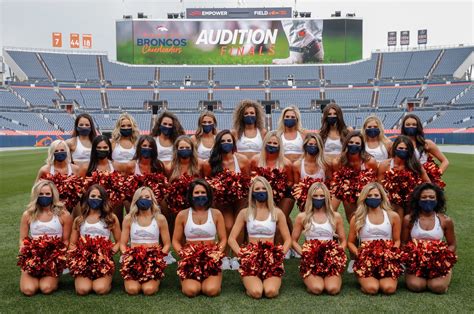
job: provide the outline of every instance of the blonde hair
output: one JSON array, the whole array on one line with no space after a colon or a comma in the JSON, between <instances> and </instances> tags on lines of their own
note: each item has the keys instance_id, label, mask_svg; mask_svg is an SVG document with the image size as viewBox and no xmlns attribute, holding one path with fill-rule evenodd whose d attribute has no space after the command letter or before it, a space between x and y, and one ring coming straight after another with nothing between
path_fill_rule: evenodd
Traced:
<instances>
[{"instance_id":1,"label":"blonde hair","mask_svg":"<svg viewBox=\"0 0 474 314\"><path fill-rule=\"evenodd\" d=\"M324 155L324 148L323 141L319 134L313 133L307 133L305 137L303 143L303 148L304 148L308 145L308 142L313 138L316 142L316 147L317 145L319 151L316 159L316 163L320 169L326 170L329 166ZM308 154L306 151L306 149L303 149L303 154L301 157L301 162L303 163Z\"/></svg>"},{"instance_id":2,"label":"blonde hair","mask_svg":"<svg viewBox=\"0 0 474 314\"><path fill-rule=\"evenodd\" d=\"M171 165L172 172L170 176L170 181L179 178L181 175L181 164L179 160L178 152L179 142L183 141L189 144L191 148L192 152L190 167L189 171L191 176L199 175L199 168L198 157L196 147L193 141L186 135L182 135L177 138L173 145L173 149Z\"/></svg>"},{"instance_id":3,"label":"blonde hair","mask_svg":"<svg viewBox=\"0 0 474 314\"><path fill-rule=\"evenodd\" d=\"M301 118L301 114L299 110L296 106L290 106L285 108L284 108L279 118L278 125L277 129L280 135L284 133L285 129L284 122L284 118L285 114L289 111L291 111L295 112L297 122L296 127L296 128L298 132L302 132L304 130L302 126Z\"/></svg>"},{"instance_id":4,"label":"blonde hair","mask_svg":"<svg viewBox=\"0 0 474 314\"><path fill-rule=\"evenodd\" d=\"M32 188L31 192L30 201L28 205L26 210L30 218L29 222L35 221L41 209L37 202L39 194L41 190L44 186L49 186L51 190L53 200L51 205L51 209L54 215L60 216L62 212L65 208L64 204L60 201L59 197L59 193L56 187L52 181L46 180L39 180Z\"/></svg>"},{"instance_id":5,"label":"blonde hair","mask_svg":"<svg viewBox=\"0 0 474 314\"><path fill-rule=\"evenodd\" d=\"M132 130L131 141L135 144L138 139L139 135L140 137L140 132L137 124L135 120L130 114L126 113L122 113L117 120L113 131L112 134L111 138L113 142L118 143L121 137L120 130L121 122L126 119L130 121L132 126Z\"/></svg>"},{"instance_id":6,"label":"blonde hair","mask_svg":"<svg viewBox=\"0 0 474 314\"><path fill-rule=\"evenodd\" d=\"M377 189L381 196L381 203L380 208L387 211L391 211L392 209L386 192L381 184L377 182L373 182L368 184L363 188L357 201L357 208L354 214L356 233L358 233L361 228L365 225L365 223L369 208L365 203L367 196L372 189Z\"/></svg>"},{"instance_id":7,"label":"blonde hair","mask_svg":"<svg viewBox=\"0 0 474 314\"><path fill-rule=\"evenodd\" d=\"M131 202L130 209L130 216L134 222L135 221L137 220L139 210L137 205L136 204L136 203L140 197L142 192L144 191L148 191L150 193L152 202L151 211L153 216L156 218L161 212L160 208L153 192L149 187L144 186L137 189L134 194Z\"/></svg>"},{"instance_id":8,"label":"blonde hair","mask_svg":"<svg viewBox=\"0 0 474 314\"><path fill-rule=\"evenodd\" d=\"M279 136L277 131L271 131L266 134L266 135L263 141L263 148L260 154L260 157L258 163L258 167L267 167L267 163L266 161L267 155L266 146L272 137L276 138L278 143L279 149L278 155L276 163L276 168L280 169L284 167L284 153L282 147L281 137Z\"/></svg>"},{"instance_id":9,"label":"blonde hair","mask_svg":"<svg viewBox=\"0 0 474 314\"><path fill-rule=\"evenodd\" d=\"M251 100L246 99L241 101L237 106L234 111L233 116L233 128L237 133L237 139L240 139L245 129L245 125L243 120L245 111L248 107L252 107L255 109L256 117L256 128L260 131L265 130L264 123L264 115L263 108L258 102Z\"/></svg>"},{"instance_id":10,"label":"blonde hair","mask_svg":"<svg viewBox=\"0 0 474 314\"><path fill-rule=\"evenodd\" d=\"M328 189L324 183L320 182L314 182L310 187L308 191L307 196L306 202L304 208L304 218L303 220L304 232L308 232L311 229L312 217L314 213L314 209L312 201L312 197L313 193L319 189L323 190L325 198L325 213L327 217L329 223L335 231L335 215L331 205L330 198L330 193Z\"/></svg>"},{"instance_id":11,"label":"blonde hair","mask_svg":"<svg viewBox=\"0 0 474 314\"><path fill-rule=\"evenodd\" d=\"M270 184L263 176L258 176L253 179L250 187L249 194L248 205L246 213L246 220L255 219L256 215L256 202L252 194L255 185L258 182L262 183L266 189L266 191L268 194L266 205L270 212L271 218L272 221L276 221L277 217L277 209L274 203L273 196L273 191Z\"/></svg>"},{"instance_id":12,"label":"blonde hair","mask_svg":"<svg viewBox=\"0 0 474 314\"><path fill-rule=\"evenodd\" d=\"M203 135L204 131L203 132L202 122L205 117L211 117L213 121L214 125L214 128L212 132L213 135L217 134L217 119L215 115L212 111L208 111L206 110L201 113L198 119L196 133L195 131L195 136L198 144L199 144L201 140L201 136Z\"/></svg>"},{"instance_id":13,"label":"blonde hair","mask_svg":"<svg viewBox=\"0 0 474 314\"><path fill-rule=\"evenodd\" d=\"M360 131L366 143L367 141L367 136L365 132L366 129L368 124L369 123L373 121L376 122L377 126L380 130L380 133L377 138L379 143L382 142L383 144L387 144L391 141L385 136L384 129L383 125L381 121L378 117L374 115L369 115L364 121L361 131Z\"/></svg>"},{"instance_id":14,"label":"blonde hair","mask_svg":"<svg viewBox=\"0 0 474 314\"><path fill-rule=\"evenodd\" d=\"M51 143L49 148L48 151L48 156L45 162L46 162L47 165L52 166L54 163L54 153L57 148L60 144L63 144L65 148L65 152L67 153L67 157L65 161L69 164L71 163L72 159L69 147L65 141L63 140L56 140Z\"/></svg>"}]
</instances>

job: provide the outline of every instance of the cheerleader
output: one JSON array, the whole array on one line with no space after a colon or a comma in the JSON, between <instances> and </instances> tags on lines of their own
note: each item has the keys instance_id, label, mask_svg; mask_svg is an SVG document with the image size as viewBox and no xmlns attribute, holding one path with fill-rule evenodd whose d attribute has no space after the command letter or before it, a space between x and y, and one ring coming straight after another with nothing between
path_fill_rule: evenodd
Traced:
<instances>
[{"instance_id":1,"label":"cheerleader","mask_svg":"<svg viewBox=\"0 0 474 314\"><path fill-rule=\"evenodd\" d=\"M120 240L120 248L122 255L121 264L121 273L124 280L125 291L130 295L135 295L141 292L145 295L154 295L159 289L160 281L164 276L164 270L166 266L164 258L169 252L171 243L170 236L166 219L161 213L156 199L152 190L148 187L141 187L135 191L131 204L130 212L124 219L123 224L123 228ZM160 245L160 236L162 243L162 248ZM130 240L130 247L126 246ZM141 256L145 253L145 257Z\"/></svg>"},{"instance_id":2,"label":"cheerleader","mask_svg":"<svg viewBox=\"0 0 474 314\"><path fill-rule=\"evenodd\" d=\"M285 157L287 157L291 162L295 162L297 160L302 156L303 152L303 139L306 133L302 126L300 110L295 106L290 106L283 109L278 122L278 131L281 137L282 145Z\"/></svg>"},{"instance_id":3,"label":"cheerleader","mask_svg":"<svg viewBox=\"0 0 474 314\"><path fill-rule=\"evenodd\" d=\"M186 135L182 135L175 140L173 147L173 156L171 162L165 167L170 182L174 181L184 174L187 174L193 177L200 177L202 172L202 162L198 158L196 147L194 143L191 138Z\"/></svg>"},{"instance_id":4,"label":"cheerleader","mask_svg":"<svg viewBox=\"0 0 474 314\"><path fill-rule=\"evenodd\" d=\"M233 114L233 127L232 134L237 139L236 146L237 151L250 159L254 156L262 151L263 143L263 138L265 137L266 131L264 124L264 115L262 106L256 102L251 100L243 100L236 107Z\"/></svg>"},{"instance_id":5,"label":"cheerleader","mask_svg":"<svg viewBox=\"0 0 474 314\"><path fill-rule=\"evenodd\" d=\"M176 216L175 229L173 235L173 248L182 257L178 263L178 268L177 272L181 282L182 289L182 293L189 297L195 297L201 293L207 296L211 297L219 295L221 290L222 278L221 267L227 240L224 218L220 211L211 207L212 201L212 190L209 184L203 179L195 179L190 185L187 195L188 200L191 205L188 209L183 210ZM216 239L217 234L218 242Z\"/></svg>"},{"instance_id":6,"label":"cheerleader","mask_svg":"<svg viewBox=\"0 0 474 314\"><path fill-rule=\"evenodd\" d=\"M342 153L343 147L342 143L350 131L352 131L352 128L346 126L341 108L335 103L330 103L324 108L321 122L320 135L323 141L324 145L324 153L326 158L331 161L336 158Z\"/></svg>"},{"instance_id":7,"label":"cheerleader","mask_svg":"<svg viewBox=\"0 0 474 314\"><path fill-rule=\"evenodd\" d=\"M211 111L205 111L200 114L198 121L198 125L197 129L195 133L191 138L193 142L197 148L198 158L204 160L208 160L210 156L210 153L215 141L215 137L217 133L217 120L215 114Z\"/></svg>"},{"instance_id":8,"label":"cheerleader","mask_svg":"<svg viewBox=\"0 0 474 314\"><path fill-rule=\"evenodd\" d=\"M21 267L20 290L25 296L31 296L35 294L39 291L44 294L49 294L58 289L59 277L62 273L65 266L65 253L69 240L72 222L72 218L59 199L59 194L55 186L51 181L41 180L33 186L31 194L30 202L22 215L20 226L19 257L18 263ZM41 241L42 245L37 247L37 241ZM45 243L49 243L46 250L44 249ZM32 256L33 252L42 256Z\"/></svg>"},{"instance_id":9,"label":"cheerleader","mask_svg":"<svg viewBox=\"0 0 474 314\"><path fill-rule=\"evenodd\" d=\"M240 266L239 270L247 295L253 298L258 299L264 296L271 298L278 296L284 271L283 262L284 256L291 246L291 237L287 225L284 213L274 205L272 197L268 197L273 193L270 185L266 179L262 177L255 177L250 188L248 207L242 210L237 217L235 224L229 236L229 244L232 249L240 258ZM236 239L245 227L247 231L249 244L240 248ZM274 237L277 230L280 232L284 241L283 245L274 246Z\"/></svg>"},{"instance_id":10,"label":"cheerleader","mask_svg":"<svg viewBox=\"0 0 474 314\"><path fill-rule=\"evenodd\" d=\"M165 174L165 166L158 158L157 145L155 140L151 136L147 135L142 135L138 140L136 147L136 151L131 161L127 163L124 172L128 175L144 175L154 173L160 173ZM121 165L116 165L119 167Z\"/></svg>"},{"instance_id":11,"label":"cheerleader","mask_svg":"<svg viewBox=\"0 0 474 314\"><path fill-rule=\"evenodd\" d=\"M158 159L166 165L170 163L172 159L173 144L178 137L185 134L184 130L176 115L169 111L163 111L157 119L155 124L152 130L151 135L155 138L157 146L158 152Z\"/></svg>"},{"instance_id":12,"label":"cheerleader","mask_svg":"<svg viewBox=\"0 0 474 314\"><path fill-rule=\"evenodd\" d=\"M112 160L112 145L110 141L105 135L100 135L95 137L92 143L92 147L91 152L90 159L88 163L81 164L79 171L80 176L84 177L87 176L91 176L94 171L98 171L110 173L114 172L115 169Z\"/></svg>"},{"instance_id":13,"label":"cheerleader","mask_svg":"<svg viewBox=\"0 0 474 314\"><path fill-rule=\"evenodd\" d=\"M35 183L41 178L46 176L49 174L52 176L59 174L66 176L77 175L79 171L79 167L72 163L71 154L68 146L66 142L62 140L56 140L51 143L48 152L48 156L46 160L46 164L39 169L37 177Z\"/></svg>"},{"instance_id":14,"label":"cheerleader","mask_svg":"<svg viewBox=\"0 0 474 314\"><path fill-rule=\"evenodd\" d=\"M347 259L344 251L346 247L346 241L342 216L338 213L332 210L330 203L330 194L328 189L322 182L315 182L311 186L308 192L308 197L305 204L305 211L297 215L292 234L292 246L302 257L300 268L300 273L309 293L320 295L324 290L331 295L335 295L340 292L342 284L342 278L341 274L344 270ZM302 232L304 233L305 241L302 248L298 242ZM336 237L339 241L339 243L333 239Z\"/></svg>"},{"instance_id":15,"label":"cheerleader","mask_svg":"<svg viewBox=\"0 0 474 314\"><path fill-rule=\"evenodd\" d=\"M410 139L405 136L401 135L396 138L393 144L391 154L393 157L380 163L378 170L378 181L382 184L389 194L390 201L393 207L400 217L400 219L403 219L405 211L409 210L407 200L409 195L413 190L415 186L423 182L430 182L425 170L422 167L415 155L415 149Z\"/></svg>"},{"instance_id":16,"label":"cheerleader","mask_svg":"<svg viewBox=\"0 0 474 314\"><path fill-rule=\"evenodd\" d=\"M114 271L114 263L112 257L119 249L121 232L119 222L115 214L111 213L109 208L108 195L104 188L96 184L91 186L83 196L81 215L74 220L70 241L68 266L71 274L74 278L75 290L78 295L86 295L93 291L97 294L101 295L106 294L111 290L112 278ZM115 241L115 245L109 240L111 233Z\"/></svg>"},{"instance_id":17,"label":"cheerleader","mask_svg":"<svg viewBox=\"0 0 474 314\"><path fill-rule=\"evenodd\" d=\"M389 158L392 146L392 142L385 136L384 131L383 125L379 118L375 115L371 115L365 119L361 132L362 137L364 138L365 144L365 148L366 152L373 156L375 160L379 163Z\"/></svg>"},{"instance_id":18,"label":"cheerleader","mask_svg":"<svg viewBox=\"0 0 474 314\"><path fill-rule=\"evenodd\" d=\"M348 247L351 253L356 256L356 260L354 264L354 271L361 286L361 290L367 294L376 294L380 291L385 294L391 294L395 293L397 286L397 278L401 275L402 270L399 258L400 234L401 227L400 218L391 208L386 193L381 185L377 181L366 185L362 190L357 202L357 209L350 221L350 226L348 240ZM360 246L357 245L358 239L360 240Z\"/></svg>"},{"instance_id":19,"label":"cheerleader","mask_svg":"<svg viewBox=\"0 0 474 314\"><path fill-rule=\"evenodd\" d=\"M92 144L93 139L97 136L96 128L95 128L93 119L90 115L86 113L82 113L77 116L74 123L74 129L72 133L72 137L66 141L72 156L73 163L79 166L82 164L89 163Z\"/></svg>"},{"instance_id":20,"label":"cheerleader","mask_svg":"<svg viewBox=\"0 0 474 314\"><path fill-rule=\"evenodd\" d=\"M135 154L136 150L136 143L140 134L140 132L136 123L132 116L127 113L122 113L117 120L115 127L112 133L111 141L112 145L112 158L115 162L120 163L126 163L130 162Z\"/></svg>"},{"instance_id":21,"label":"cheerleader","mask_svg":"<svg viewBox=\"0 0 474 314\"><path fill-rule=\"evenodd\" d=\"M324 157L322 139L317 133L308 133L305 137L303 144L303 150L304 152L301 158L296 161L293 166L294 181L296 184L307 177L323 181L331 177L331 170L330 166Z\"/></svg>"},{"instance_id":22,"label":"cheerleader","mask_svg":"<svg viewBox=\"0 0 474 314\"><path fill-rule=\"evenodd\" d=\"M451 280L452 274L451 268L456 261L456 240L453 222L451 218L445 215L446 209L446 202L443 190L436 185L429 183L423 183L415 188L412 194L410 203L412 211L410 215L405 216L402 232L402 243L407 244L404 249L408 256L404 259L406 266L406 283L409 290L416 292L420 292L428 289L435 293L442 294L447 292ZM412 258L409 254L412 248L415 252L416 257ZM427 246L434 246L428 250ZM436 259L434 262L430 259Z\"/></svg>"}]
</instances>

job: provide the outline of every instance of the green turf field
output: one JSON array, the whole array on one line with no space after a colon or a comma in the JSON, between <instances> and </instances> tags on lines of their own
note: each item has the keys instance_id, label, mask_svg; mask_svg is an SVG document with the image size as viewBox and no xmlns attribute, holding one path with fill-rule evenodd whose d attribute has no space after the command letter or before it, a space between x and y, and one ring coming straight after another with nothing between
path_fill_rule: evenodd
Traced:
<instances>
[{"instance_id":1,"label":"green turf field","mask_svg":"<svg viewBox=\"0 0 474 314\"><path fill-rule=\"evenodd\" d=\"M109 295L80 297L75 295L72 277L65 275L61 278L60 290L49 296L39 295L32 297L24 297L19 291L19 269L16 264L20 215L28 202L31 186L38 170L46 157L46 150L0 152L0 218L0 237L2 241L0 253L0 312L110 312L114 311L127 312L143 312L151 310L165 312L274 312L280 313L331 312L429 312L470 313L474 312L472 300L474 285L473 261L474 257L474 223L472 186L474 169L473 155L446 154L450 161L450 166L444 178L447 182L448 214L454 219L458 246L459 261L455 267L451 287L446 295L435 295L429 292L416 294L406 290L403 278L399 279L399 289L394 296L367 296L361 293L353 275L344 273L343 288L340 295L332 297L326 295L318 296L308 295L298 273L298 260L294 259L285 262L286 272L279 298L273 299L253 300L245 296L237 271L225 271L221 296L215 298L199 297L190 300L181 294L175 264L168 267L158 295L150 297L138 296L128 297L123 290L123 283L117 270L114 278L113 289Z\"/></svg>"}]
</instances>

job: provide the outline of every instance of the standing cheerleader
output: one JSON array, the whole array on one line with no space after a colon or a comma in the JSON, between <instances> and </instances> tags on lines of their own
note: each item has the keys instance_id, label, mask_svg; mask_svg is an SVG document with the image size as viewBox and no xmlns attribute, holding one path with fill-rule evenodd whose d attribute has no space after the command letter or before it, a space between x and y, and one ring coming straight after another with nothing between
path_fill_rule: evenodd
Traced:
<instances>
[{"instance_id":1,"label":"standing cheerleader","mask_svg":"<svg viewBox=\"0 0 474 314\"><path fill-rule=\"evenodd\" d=\"M343 147L342 143L345 138L350 131L352 131L352 128L346 126L341 108L335 103L330 103L323 110L320 133L319 133L323 141L324 145L324 151L325 157L331 161L336 158L342 153Z\"/></svg>"},{"instance_id":2,"label":"standing cheerleader","mask_svg":"<svg viewBox=\"0 0 474 314\"><path fill-rule=\"evenodd\" d=\"M278 131L281 137L284 154L291 162L295 162L297 160L302 156L303 152L303 139L306 133L302 127L301 116L299 109L295 106L290 106L283 109L278 122Z\"/></svg>"},{"instance_id":3,"label":"standing cheerleader","mask_svg":"<svg viewBox=\"0 0 474 314\"><path fill-rule=\"evenodd\" d=\"M451 280L452 274L451 270L457 259L455 254L456 248L456 241L453 222L451 218L445 215L446 209L446 203L444 192L436 185L429 183L423 183L415 188L411 196L411 214L405 217L402 232L402 241L405 245L403 251L403 260L406 266L406 283L409 290L416 292L420 292L428 289L435 293L442 294L447 292Z\"/></svg>"},{"instance_id":4,"label":"standing cheerleader","mask_svg":"<svg viewBox=\"0 0 474 314\"><path fill-rule=\"evenodd\" d=\"M20 236L18 264L21 268L20 287L20 291L27 296L31 296L35 294L39 291L44 294L49 294L58 289L59 277L62 273L66 263L66 250L68 243L71 230L72 218L59 199L59 195L57 189L51 181L41 180L34 185L32 189L30 201L22 216L20 226Z\"/></svg>"},{"instance_id":5,"label":"standing cheerleader","mask_svg":"<svg viewBox=\"0 0 474 314\"><path fill-rule=\"evenodd\" d=\"M171 242L166 218L161 214L158 204L152 190L148 187L142 187L136 190L131 203L130 212L124 219L123 224L123 229L120 242L120 247L122 254L121 274L124 279L125 291L130 295L135 295L142 291L144 295L153 295L158 291L160 282L164 276L164 270L166 266L164 259L170 249ZM163 245L164 246L160 246L160 236ZM130 240L130 247L126 246Z\"/></svg>"},{"instance_id":6,"label":"standing cheerleader","mask_svg":"<svg viewBox=\"0 0 474 314\"><path fill-rule=\"evenodd\" d=\"M364 138L365 144L365 148L366 152L373 156L375 160L379 163L389 158L392 146L392 142L385 136L384 131L383 124L377 116L371 115L365 119L361 132L362 137Z\"/></svg>"},{"instance_id":7,"label":"standing cheerleader","mask_svg":"<svg viewBox=\"0 0 474 314\"><path fill-rule=\"evenodd\" d=\"M112 145L112 158L115 162L120 163L126 163L130 162L135 154L136 150L136 145L140 132L136 123L132 116L126 113L122 113L118 118L114 129L112 133L111 141Z\"/></svg>"},{"instance_id":8,"label":"standing cheerleader","mask_svg":"<svg viewBox=\"0 0 474 314\"><path fill-rule=\"evenodd\" d=\"M347 259L344 251L346 247L346 241L343 221L340 214L332 210L330 203L330 194L328 189L322 182L317 182L312 184L309 190L304 212L298 214L296 218L292 235L292 246L302 256L300 268L300 272L309 293L320 295L324 290L331 295L335 295L340 292L342 284L342 277L341 275L344 270ZM302 248L298 241L303 231L305 238L305 242Z\"/></svg>"},{"instance_id":9,"label":"standing cheerleader","mask_svg":"<svg viewBox=\"0 0 474 314\"><path fill-rule=\"evenodd\" d=\"M114 164L112 161L112 146L110 141L105 135L100 135L95 137L92 143L92 148L89 162L82 164L79 170L79 174L83 177L87 176L91 176L94 171L97 171L111 173L115 171Z\"/></svg>"},{"instance_id":10,"label":"standing cheerleader","mask_svg":"<svg viewBox=\"0 0 474 314\"><path fill-rule=\"evenodd\" d=\"M219 210L210 207L212 203L212 190L209 184L203 179L195 179L190 186L187 195L188 200L191 205L189 208L179 212L176 218L175 229L173 235L173 247L180 257L177 272L181 282L182 290L183 294L189 297L194 297L202 293L207 296L213 297L220 294L222 281L222 274L221 270L227 239L223 215ZM219 238L217 243L216 236Z\"/></svg>"},{"instance_id":11,"label":"standing cheerleader","mask_svg":"<svg viewBox=\"0 0 474 314\"><path fill-rule=\"evenodd\" d=\"M125 173L129 175L143 175L155 173L165 173L165 167L163 163L158 159L158 155L156 142L151 136L147 135L142 135L138 140L135 154L130 162L126 166Z\"/></svg>"},{"instance_id":12,"label":"standing cheerleader","mask_svg":"<svg viewBox=\"0 0 474 314\"><path fill-rule=\"evenodd\" d=\"M49 174L53 176L59 174L66 176L77 175L79 171L79 167L72 162L70 151L68 146L66 142L62 140L56 140L51 143L48 152L48 156L46 160L46 164L39 169L37 177L36 182L41 178Z\"/></svg>"},{"instance_id":13,"label":"standing cheerleader","mask_svg":"<svg viewBox=\"0 0 474 314\"><path fill-rule=\"evenodd\" d=\"M93 118L87 113L83 113L78 115L75 120L74 126L74 130L72 132L72 137L66 141L72 155L72 159L74 163L79 166L84 163L88 163L90 159L91 148L93 139L97 136L97 133L94 124Z\"/></svg>"},{"instance_id":14,"label":"standing cheerleader","mask_svg":"<svg viewBox=\"0 0 474 314\"><path fill-rule=\"evenodd\" d=\"M121 232L119 222L116 216L110 211L107 193L104 188L97 184L91 186L83 196L81 215L74 220L70 242L70 247L68 263L68 267L72 276L74 277L75 288L77 295L87 295L92 291L100 295L106 294L111 290L112 278L115 268L112 257L119 250ZM115 244L109 239L112 233Z\"/></svg>"},{"instance_id":15,"label":"standing cheerleader","mask_svg":"<svg viewBox=\"0 0 474 314\"><path fill-rule=\"evenodd\" d=\"M200 114L198 121L198 125L197 129L195 133L191 138L193 142L197 147L198 157L203 160L208 160L210 156L210 153L215 141L215 137L217 133L217 120L215 114L211 111L205 111Z\"/></svg>"},{"instance_id":16,"label":"standing cheerleader","mask_svg":"<svg viewBox=\"0 0 474 314\"><path fill-rule=\"evenodd\" d=\"M273 193L270 185L266 179L262 177L255 177L250 188L249 199L249 206L241 211L237 217L235 224L229 236L229 245L235 253L240 259L240 266L239 270L247 295L253 298L258 299L264 296L271 298L278 296L284 272L283 260L286 253L290 248L291 244L291 237L287 225L284 213L274 205L272 197L268 197ZM249 245L240 247L236 239L245 227L247 229ZM284 241L284 245L274 245L274 237L277 230L280 232Z\"/></svg>"},{"instance_id":17,"label":"standing cheerleader","mask_svg":"<svg viewBox=\"0 0 474 314\"><path fill-rule=\"evenodd\" d=\"M172 159L172 151L173 145L176 139L180 136L185 134L184 130L176 115L169 111L163 111L158 118L152 130L151 135L155 138L158 150L158 159L166 165L170 163Z\"/></svg>"},{"instance_id":18,"label":"standing cheerleader","mask_svg":"<svg viewBox=\"0 0 474 314\"><path fill-rule=\"evenodd\" d=\"M367 294L376 294L380 291L385 294L391 294L395 293L397 286L397 278L401 275L402 271L399 248L400 244L400 235L401 227L400 218L391 208L386 194L382 186L377 181L366 185L361 192L357 202L357 209L354 215L351 219L348 240L348 246L350 251L356 258L354 265L354 271L361 286L361 290ZM359 238L360 245L357 244Z\"/></svg>"},{"instance_id":19,"label":"standing cheerleader","mask_svg":"<svg viewBox=\"0 0 474 314\"><path fill-rule=\"evenodd\" d=\"M296 161L293 166L294 182L297 183L307 177L323 181L331 177L331 169L324 156L322 140L318 134L314 133L308 133L305 137L303 144L303 150L304 152L301 158Z\"/></svg>"},{"instance_id":20,"label":"standing cheerleader","mask_svg":"<svg viewBox=\"0 0 474 314\"><path fill-rule=\"evenodd\" d=\"M170 182L177 179L184 174L189 175L193 177L200 177L202 172L202 162L198 158L196 147L194 143L191 138L186 135L182 135L175 140L173 147L173 156L171 161L166 168L169 179Z\"/></svg>"},{"instance_id":21,"label":"standing cheerleader","mask_svg":"<svg viewBox=\"0 0 474 314\"><path fill-rule=\"evenodd\" d=\"M393 144L391 153L393 157L380 163L378 170L378 181L381 182L388 194L393 207L399 215L402 220L406 212L408 212L408 199L415 186L423 182L431 182L414 153L415 149L410 139L405 136L401 135L396 138Z\"/></svg>"},{"instance_id":22,"label":"standing cheerleader","mask_svg":"<svg viewBox=\"0 0 474 314\"><path fill-rule=\"evenodd\" d=\"M266 131L264 124L264 113L261 105L254 101L250 100L242 100L234 110L233 119L233 128L232 133L237 140L236 145L237 152L241 153L250 159L254 156L262 151L263 143L263 138L265 137Z\"/></svg>"}]
</instances>

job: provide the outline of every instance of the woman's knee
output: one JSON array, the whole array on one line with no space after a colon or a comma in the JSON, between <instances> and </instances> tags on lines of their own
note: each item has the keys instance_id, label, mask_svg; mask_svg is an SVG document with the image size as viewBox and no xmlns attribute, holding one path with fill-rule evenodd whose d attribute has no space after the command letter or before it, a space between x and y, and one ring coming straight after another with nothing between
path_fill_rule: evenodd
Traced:
<instances>
[{"instance_id":1,"label":"woman's knee","mask_svg":"<svg viewBox=\"0 0 474 314\"><path fill-rule=\"evenodd\" d=\"M268 287L264 287L264 293L267 298L273 298L277 297L279 293L279 289L278 287L270 286Z\"/></svg>"},{"instance_id":2,"label":"woman's knee","mask_svg":"<svg viewBox=\"0 0 474 314\"><path fill-rule=\"evenodd\" d=\"M449 284L440 282L428 282L428 286L429 290L437 294L443 294L447 292L448 290Z\"/></svg>"},{"instance_id":3,"label":"woman's knee","mask_svg":"<svg viewBox=\"0 0 474 314\"><path fill-rule=\"evenodd\" d=\"M100 295L104 295L110 292L111 289L111 285L109 284L104 284L100 283L102 284L97 284L93 286L93 289L96 294Z\"/></svg>"},{"instance_id":4,"label":"woman's knee","mask_svg":"<svg viewBox=\"0 0 474 314\"><path fill-rule=\"evenodd\" d=\"M150 296L156 294L158 290L158 286L142 286L142 290L144 295Z\"/></svg>"},{"instance_id":5,"label":"woman's knee","mask_svg":"<svg viewBox=\"0 0 474 314\"><path fill-rule=\"evenodd\" d=\"M326 292L330 295L335 295L339 294L339 293L341 289L341 285L332 284L328 284L325 288Z\"/></svg>"},{"instance_id":6,"label":"woman's knee","mask_svg":"<svg viewBox=\"0 0 474 314\"><path fill-rule=\"evenodd\" d=\"M40 291L44 294L50 294L56 290L58 285L56 284L58 283L48 282L40 282Z\"/></svg>"},{"instance_id":7,"label":"woman's knee","mask_svg":"<svg viewBox=\"0 0 474 314\"><path fill-rule=\"evenodd\" d=\"M26 296L32 296L36 294L39 288L32 285L28 285L20 288L21 292Z\"/></svg>"},{"instance_id":8,"label":"woman's knee","mask_svg":"<svg viewBox=\"0 0 474 314\"><path fill-rule=\"evenodd\" d=\"M258 288L257 287L253 287L251 288L247 288L246 294L255 299L259 299L262 298L263 293L263 289L262 287Z\"/></svg>"},{"instance_id":9,"label":"woman's knee","mask_svg":"<svg viewBox=\"0 0 474 314\"><path fill-rule=\"evenodd\" d=\"M197 286L192 286L186 285L182 287L182 293L186 296L192 298L192 297L196 297L200 292L200 287L196 285Z\"/></svg>"},{"instance_id":10,"label":"woman's knee","mask_svg":"<svg viewBox=\"0 0 474 314\"><path fill-rule=\"evenodd\" d=\"M218 286L213 286L209 285L207 286L203 286L202 289L203 294L210 297L214 297L219 295L221 291L221 288Z\"/></svg>"}]
</instances>

